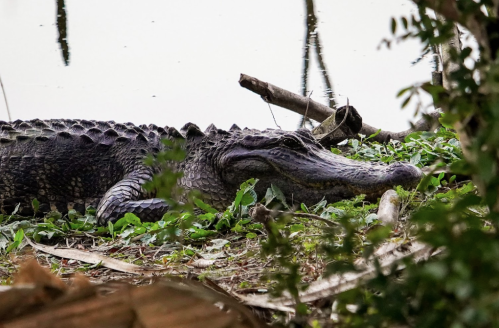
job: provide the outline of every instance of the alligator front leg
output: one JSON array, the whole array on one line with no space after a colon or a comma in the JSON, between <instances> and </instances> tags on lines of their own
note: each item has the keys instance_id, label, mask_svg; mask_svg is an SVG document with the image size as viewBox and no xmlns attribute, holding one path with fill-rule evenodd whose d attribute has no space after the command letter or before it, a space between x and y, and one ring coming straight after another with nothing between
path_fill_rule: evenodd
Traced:
<instances>
[{"instance_id":1,"label":"alligator front leg","mask_svg":"<svg viewBox=\"0 0 499 328\"><path fill-rule=\"evenodd\" d=\"M127 213L132 213L139 217L142 222L151 222L160 220L164 214L168 211L169 205L161 198L140 199L144 194L142 187L143 183L151 179L151 174L148 172L135 172L130 174L122 180L117 183L107 191L99 203L97 210L97 222L101 225L107 225L108 222L115 222Z\"/></svg>"}]
</instances>

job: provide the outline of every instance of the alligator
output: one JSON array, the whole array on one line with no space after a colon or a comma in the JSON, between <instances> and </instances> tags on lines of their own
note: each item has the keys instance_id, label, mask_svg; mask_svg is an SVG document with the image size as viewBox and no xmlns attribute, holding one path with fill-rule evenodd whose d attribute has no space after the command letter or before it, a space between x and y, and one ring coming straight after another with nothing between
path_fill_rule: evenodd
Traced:
<instances>
[{"instance_id":1,"label":"alligator","mask_svg":"<svg viewBox=\"0 0 499 328\"><path fill-rule=\"evenodd\" d=\"M161 139L185 139L183 146L187 154L185 160L171 164L173 171L184 171L177 184L186 191L195 189L200 191L205 202L218 209L222 209L230 205L241 183L251 178L259 179L255 190L261 197L271 184L278 186L292 203L315 204L324 198L330 203L362 193L372 198L397 185L412 187L418 183L422 175L421 171L411 164L400 162L389 165L356 161L334 154L319 144L308 130L302 129L293 132L274 129L263 130L241 129L234 125L228 132L211 125L203 133L196 124L188 123L179 131L172 127L159 127L153 124L136 126L131 123L123 123L71 119L35 120L17 120L11 123L0 121L0 210L5 214L10 214L17 208L18 214L33 215L32 200L36 198L39 203L38 210L43 213L54 210L64 213L72 209L83 213L89 204L95 207L98 223L103 225L117 220L130 211L145 221L158 221L168 210L168 203L143 189L143 184L151 179L158 171L158 167L145 165L144 160L148 154L157 154L167 147ZM179 195L179 201L184 201L183 196Z\"/></svg>"}]
</instances>

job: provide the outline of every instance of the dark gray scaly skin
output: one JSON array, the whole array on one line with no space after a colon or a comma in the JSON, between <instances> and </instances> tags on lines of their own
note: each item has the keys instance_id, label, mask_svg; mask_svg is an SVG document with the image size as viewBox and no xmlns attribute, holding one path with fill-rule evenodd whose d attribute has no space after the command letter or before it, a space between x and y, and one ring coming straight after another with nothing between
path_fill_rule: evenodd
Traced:
<instances>
[{"instance_id":1,"label":"dark gray scaly skin","mask_svg":"<svg viewBox=\"0 0 499 328\"><path fill-rule=\"evenodd\" d=\"M206 202L219 209L230 205L240 184L250 178L259 178L256 191L261 197L271 183L277 185L291 201L313 204L325 197L327 201L333 202L363 193L370 197L380 196L384 191L397 185L412 187L418 183L422 175L419 169L407 163L398 163L386 165L355 161L333 154L315 142L310 132L303 130L292 132L268 129L264 131L241 129L235 126L229 131L220 130L211 125L203 134L196 125L189 123L179 132L173 128L105 122L67 119L42 121L37 119L28 121L0 122L0 211L9 215L20 202L19 214L32 215L31 201L35 198L40 202L40 213L55 210L65 213L71 208L83 213L88 205L97 207L97 218L100 225L115 221L128 212L134 213L144 221L157 221L168 209L168 205L162 200L146 193L141 184L151 179L156 170L143 164L147 154L165 150L160 138L185 138L186 160L175 164L174 170L182 170L184 174L179 183L185 190L196 189L201 191Z\"/></svg>"}]
</instances>

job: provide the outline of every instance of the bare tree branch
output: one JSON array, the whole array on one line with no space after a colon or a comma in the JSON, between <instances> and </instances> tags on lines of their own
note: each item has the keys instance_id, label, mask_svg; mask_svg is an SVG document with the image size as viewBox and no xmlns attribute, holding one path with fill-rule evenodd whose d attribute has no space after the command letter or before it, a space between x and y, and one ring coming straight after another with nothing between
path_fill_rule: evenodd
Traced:
<instances>
[{"instance_id":1,"label":"bare tree branch","mask_svg":"<svg viewBox=\"0 0 499 328\"><path fill-rule=\"evenodd\" d=\"M334 113L333 109L307 98L291 92L266 82L261 81L253 77L243 74L242 73L239 82L241 86L260 95L264 101L287 109L303 115L307 109L307 102L308 106L307 116L319 122L323 121L329 117ZM428 131L433 129L438 122L435 121L441 116L439 112L435 111L427 114L413 125L413 127L407 130L398 132L385 131L381 131L378 135L371 139L379 142L385 142L391 139L402 141L408 135L413 132L420 131ZM376 133L378 129L362 122L362 127L359 133L369 136ZM343 115L336 118L342 121Z\"/></svg>"}]
</instances>

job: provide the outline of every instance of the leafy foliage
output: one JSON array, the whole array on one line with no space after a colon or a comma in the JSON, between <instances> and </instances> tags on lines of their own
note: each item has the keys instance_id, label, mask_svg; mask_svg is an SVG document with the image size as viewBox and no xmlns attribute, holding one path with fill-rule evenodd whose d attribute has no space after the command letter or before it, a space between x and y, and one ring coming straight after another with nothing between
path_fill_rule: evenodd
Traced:
<instances>
[{"instance_id":1,"label":"leafy foliage","mask_svg":"<svg viewBox=\"0 0 499 328\"><path fill-rule=\"evenodd\" d=\"M406 161L419 167L427 166L438 163L451 164L463 159L463 157L459 141L456 133L451 130L442 127L436 132L415 132L407 136L404 143L396 140L392 140L386 144L382 144L377 142L369 142L369 139L361 138L362 140L352 139L347 142L352 148L345 153L346 157L357 160L388 163L393 163L399 161ZM342 154L341 150L335 148L331 150L337 154Z\"/></svg>"},{"instance_id":2,"label":"leafy foliage","mask_svg":"<svg viewBox=\"0 0 499 328\"><path fill-rule=\"evenodd\" d=\"M416 264L409 259L404 261L405 269L401 277L394 267L388 275L381 272L365 286L340 295L339 310L342 316L342 325L348 327L382 327L393 326L428 327L499 327L497 294L499 290L497 261L499 246L498 230L499 218L497 210L499 183L497 149L499 145L499 99L498 95L499 67L496 41L487 44L477 31L485 31L492 40L497 38L498 14L490 1L459 0L461 1L416 1L419 8L419 17L400 18L404 30L398 39L417 38L423 42L425 50L446 42L453 36L454 20L471 29L479 41L480 59L472 55L472 48L466 47L460 52L450 50L451 61L457 65L457 69L449 74L450 88L446 89L428 84L407 88L399 93L405 97L404 105L420 92L429 92L445 112L442 122L449 126L457 126L461 140L466 142L465 160L459 162L452 154L459 156L453 149L456 144L447 140L447 150L443 152L424 147L429 151L447 156L441 156L456 173L472 174L481 193L476 195L470 183L458 189L438 195L415 213L410 221L416 226L418 239L436 248L442 247L445 251L438 257L427 262ZM433 18L426 11L428 7L436 10L451 20L444 21ZM399 28L395 18L391 23L394 34ZM413 162L429 162L420 154ZM440 184L440 177L432 181L428 178L426 183ZM356 304L355 311L347 305ZM440 6L445 2L450 6Z\"/></svg>"}]
</instances>

